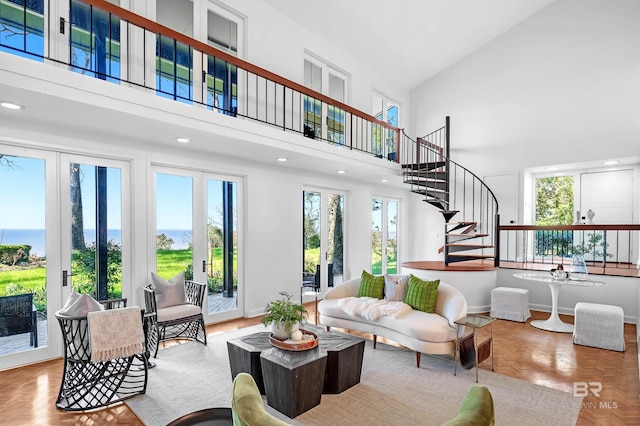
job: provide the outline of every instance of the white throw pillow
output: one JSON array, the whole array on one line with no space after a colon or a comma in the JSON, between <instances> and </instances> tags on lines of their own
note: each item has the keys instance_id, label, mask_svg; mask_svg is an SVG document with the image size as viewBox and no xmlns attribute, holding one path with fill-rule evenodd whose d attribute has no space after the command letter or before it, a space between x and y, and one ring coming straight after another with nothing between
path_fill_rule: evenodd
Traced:
<instances>
[{"instance_id":1,"label":"white throw pillow","mask_svg":"<svg viewBox=\"0 0 640 426\"><path fill-rule=\"evenodd\" d=\"M404 302L408 287L408 283L409 275L403 275L393 276L386 274L384 275L385 285L385 294L384 299L388 301L397 301Z\"/></svg>"},{"instance_id":2,"label":"white throw pillow","mask_svg":"<svg viewBox=\"0 0 640 426\"><path fill-rule=\"evenodd\" d=\"M184 270L168 281L164 279L155 273L151 271L152 282L156 295L156 304L158 309L185 304L186 302L185 287L184 283L185 281Z\"/></svg>"},{"instance_id":3,"label":"white throw pillow","mask_svg":"<svg viewBox=\"0 0 640 426\"><path fill-rule=\"evenodd\" d=\"M73 289L63 308L57 313L60 315L72 318L77 318L86 317L89 312L98 311L103 311L105 307L94 299L94 298L87 294L79 294Z\"/></svg>"}]
</instances>

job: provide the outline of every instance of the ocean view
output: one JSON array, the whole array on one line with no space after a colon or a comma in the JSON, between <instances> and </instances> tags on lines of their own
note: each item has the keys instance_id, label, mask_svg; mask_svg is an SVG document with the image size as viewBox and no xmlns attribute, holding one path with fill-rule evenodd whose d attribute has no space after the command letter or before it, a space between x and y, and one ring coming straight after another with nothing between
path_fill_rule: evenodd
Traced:
<instances>
[{"instance_id":1,"label":"ocean view","mask_svg":"<svg viewBox=\"0 0 640 426\"><path fill-rule=\"evenodd\" d=\"M0 245L5 245L26 244L32 246L31 255L45 256L45 229L5 229L0 231ZM171 249L181 249L188 248L191 236L188 230L165 229L163 230L158 230L158 234L164 234L175 242ZM113 240L117 242L121 242L121 231L119 230L109 230L107 235L109 240ZM88 229L84 232L86 245L95 241L95 230Z\"/></svg>"}]
</instances>

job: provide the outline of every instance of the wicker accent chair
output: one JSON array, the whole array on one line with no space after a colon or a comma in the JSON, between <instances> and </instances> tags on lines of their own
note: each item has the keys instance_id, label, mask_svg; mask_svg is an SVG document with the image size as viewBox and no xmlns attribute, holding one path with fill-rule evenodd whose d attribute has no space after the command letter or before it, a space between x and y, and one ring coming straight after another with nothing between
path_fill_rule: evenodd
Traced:
<instances>
[{"instance_id":1,"label":"wicker accent chair","mask_svg":"<svg viewBox=\"0 0 640 426\"><path fill-rule=\"evenodd\" d=\"M30 333L30 345L37 349L38 345L37 322L37 313L33 304L33 294L31 293L17 295L0 297L0 337L15 335L26 333Z\"/></svg>"},{"instance_id":2,"label":"wicker accent chair","mask_svg":"<svg viewBox=\"0 0 640 426\"><path fill-rule=\"evenodd\" d=\"M147 315L151 315L147 339L149 350L156 359L160 342L173 339L192 339L207 345L207 339L202 311L202 307L207 286L198 282L185 280L185 292L186 304L164 308L157 308L155 289L151 284L144 286L145 303Z\"/></svg>"},{"instance_id":3,"label":"wicker accent chair","mask_svg":"<svg viewBox=\"0 0 640 426\"><path fill-rule=\"evenodd\" d=\"M148 372L148 366L147 359L144 353L95 363L91 361L91 353L87 316L73 317L62 315L59 310L56 314L61 330L64 343L64 368L59 392L56 402L57 408L66 411L82 411L95 409L114 404L145 393L147 384ZM126 307L126 299L112 299L99 301L106 309Z\"/></svg>"}]
</instances>

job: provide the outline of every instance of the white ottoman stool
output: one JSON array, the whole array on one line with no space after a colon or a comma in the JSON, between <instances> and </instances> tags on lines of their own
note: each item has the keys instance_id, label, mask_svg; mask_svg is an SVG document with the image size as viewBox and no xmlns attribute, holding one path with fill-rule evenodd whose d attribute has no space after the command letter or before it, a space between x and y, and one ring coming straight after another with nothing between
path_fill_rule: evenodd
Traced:
<instances>
[{"instance_id":1,"label":"white ottoman stool","mask_svg":"<svg viewBox=\"0 0 640 426\"><path fill-rule=\"evenodd\" d=\"M618 351L625 351L624 332L624 313L622 308L618 306L580 302L575 305L575 309L573 341L576 344Z\"/></svg>"},{"instance_id":2,"label":"white ottoman stool","mask_svg":"<svg viewBox=\"0 0 640 426\"><path fill-rule=\"evenodd\" d=\"M529 308L529 291L525 289L502 287L496 287L491 292L491 308L490 315L497 318L521 322L526 322L531 316Z\"/></svg>"}]
</instances>

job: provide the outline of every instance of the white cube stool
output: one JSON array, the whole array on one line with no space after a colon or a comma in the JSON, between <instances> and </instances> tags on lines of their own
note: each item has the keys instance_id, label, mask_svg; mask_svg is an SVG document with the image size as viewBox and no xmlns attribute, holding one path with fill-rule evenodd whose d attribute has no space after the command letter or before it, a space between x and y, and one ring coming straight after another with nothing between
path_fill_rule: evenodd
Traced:
<instances>
[{"instance_id":1,"label":"white cube stool","mask_svg":"<svg viewBox=\"0 0 640 426\"><path fill-rule=\"evenodd\" d=\"M573 342L576 344L618 351L625 351L624 332L624 313L622 308L618 306L580 302L575 305L575 326L573 336Z\"/></svg>"},{"instance_id":2,"label":"white cube stool","mask_svg":"<svg viewBox=\"0 0 640 426\"><path fill-rule=\"evenodd\" d=\"M526 289L503 287L496 287L491 292L491 309L490 314L492 317L514 321L524 322L531 317L529 306L529 291Z\"/></svg>"}]
</instances>

